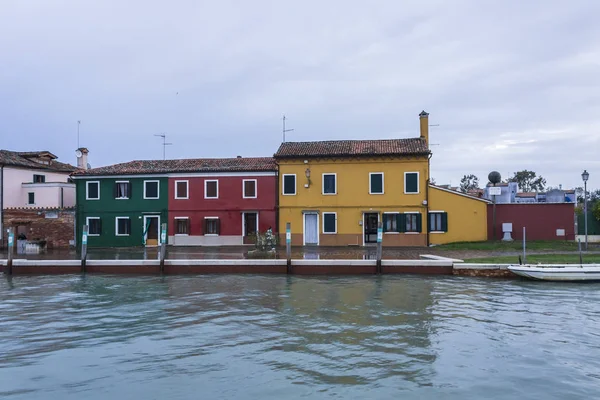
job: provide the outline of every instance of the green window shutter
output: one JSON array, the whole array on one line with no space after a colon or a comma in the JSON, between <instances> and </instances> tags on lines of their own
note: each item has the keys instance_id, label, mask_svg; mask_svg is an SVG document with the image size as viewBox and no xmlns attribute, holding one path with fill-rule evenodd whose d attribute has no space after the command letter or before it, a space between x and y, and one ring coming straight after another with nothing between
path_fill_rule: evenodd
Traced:
<instances>
[{"instance_id":1,"label":"green window shutter","mask_svg":"<svg viewBox=\"0 0 600 400\"><path fill-rule=\"evenodd\" d=\"M418 174L416 173L406 173L405 176L405 192L408 193L418 193Z\"/></svg>"},{"instance_id":2,"label":"green window shutter","mask_svg":"<svg viewBox=\"0 0 600 400\"><path fill-rule=\"evenodd\" d=\"M422 231L422 214L420 213L418 214L417 215L417 232L421 233Z\"/></svg>"},{"instance_id":3,"label":"green window shutter","mask_svg":"<svg viewBox=\"0 0 600 400\"><path fill-rule=\"evenodd\" d=\"M387 233L387 224L388 220L392 217L388 214L383 214L383 222L382 226L384 234L386 231Z\"/></svg>"},{"instance_id":4,"label":"green window shutter","mask_svg":"<svg viewBox=\"0 0 600 400\"><path fill-rule=\"evenodd\" d=\"M102 219L99 219L98 222L98 234L101 234L102 232ZM89 230L89 227L88 228Z\"/></svg>"},{"instance_id":5,"label":"green window shutter","mask_svg":"<svg viewBox=\"0 0 600 400\"><path fill-rule=\"evenodd\" d=\"M397 231L401 233L406 231L406 216L403 214L401 213L397 215Z\"/></svg>"},{"instance_id":6,"label":"green window shutter","mask_svg":"<svg viewBox=\"0 0 600 400\"><path fill-rule=\"evenodd\" d=\"M434 214L430 213L428 213L427 216L427 232L431 232L432 230L432 223L435 217Z\"/></svg>"},{"instance_id":7,"label":"green window shutter","mask_svg":"<svg viewBox=\"0 0 600 400\"><path fill-rule=\"evenodd\" d=\"M448 230L448 215L445 211L443 214L442 212L442 219L441 217L442 223L442 230L443 232L447 232Z\"/></svg>"}]
</instances>

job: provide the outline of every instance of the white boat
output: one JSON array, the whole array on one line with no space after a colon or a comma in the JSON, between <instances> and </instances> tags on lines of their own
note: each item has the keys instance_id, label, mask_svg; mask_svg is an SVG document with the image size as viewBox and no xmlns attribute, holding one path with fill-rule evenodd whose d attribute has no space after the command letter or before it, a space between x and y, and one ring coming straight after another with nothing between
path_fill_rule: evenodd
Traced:
<instances>
[{"instance_id":1,"label":"white boat","mask_svg":"<svg viewBox=\"0 0 600 400\"><path fill-rule=\"evenodd\" d=\"M559 281L600 281L600 264L538 264L534 265L512 265L507 268L517 275L536 280Z\"/></svg>"}]
</instances>

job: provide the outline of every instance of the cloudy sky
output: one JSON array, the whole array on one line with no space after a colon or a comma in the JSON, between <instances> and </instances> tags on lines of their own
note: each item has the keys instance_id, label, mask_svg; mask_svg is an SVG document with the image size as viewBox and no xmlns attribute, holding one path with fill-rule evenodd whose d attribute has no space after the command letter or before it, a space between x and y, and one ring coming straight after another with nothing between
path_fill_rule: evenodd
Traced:
<instances>
[{"instance_id":1,"label":"cloudy sky","mask_svg":"<svg viewBox=\"0 0 600 400\"><path fill-rule=\"evenodd\" d=\"M463 174L474 173L482 180L495 168L505 177L516 170L531 169L546 177L549 185L581 186L581 171L588 169L592 188L600 186L600 1L509 0L505 1L458 0L382 1L304 1L95 0L1 0L0 9L0 148L15 150L51 150L63 161L74 163L77 144L77 120L81 120L81 145L90 148L90 162L94 167L132 160L162 158L161 139L152 135L167 132L167 158L181 158L273 155L282 139L281 116L286 113L289 129L288 140L364 139L418 137L418 113L425 108L430 115L432 151L432 175L438 183L458 183Z\"/></svg>"}]
</instances>

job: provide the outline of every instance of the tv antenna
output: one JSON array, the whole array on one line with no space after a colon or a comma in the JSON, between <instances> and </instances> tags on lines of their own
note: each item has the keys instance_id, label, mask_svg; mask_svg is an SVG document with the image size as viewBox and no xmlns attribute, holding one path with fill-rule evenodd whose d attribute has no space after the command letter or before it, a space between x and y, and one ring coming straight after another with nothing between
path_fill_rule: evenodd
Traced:
<instances>
[{"instance_id":1,"label":"tv antenna","mask_svg":"<svg viewBox=\"0 0 600 400\"><path fill-rule=\"evenodd\" d=\"M80 148L80 128L81 120L78 120L77 123L77 148Z\"/></svg>"},{"instance_id":2,"label":"tv antenna","mask_svg":"<svg viewBox=\"0 0 600 400\"><path fill-rule=\"evenodd\" d=\"M283 115L283 127L282 131L283 135L283 141L285 144L286 140L286 132L290 132L295 130L293 129L286 129L286 117L287 116Z\"/></svg>"},{"instance_id":3,"label":"tv antenna","mask_svg":"<svg viewBox=\"0 0 600 400\"><path fill-rule=\"evenodd\" d=\"M163 160L167 159L166 158L166 146L173 145L173 143L170 143L166 142L166 133L162 133L160 134L156 134L153 136L161 137L163 140L162 147L163 145Z\"/></svg>"}]
</instances>

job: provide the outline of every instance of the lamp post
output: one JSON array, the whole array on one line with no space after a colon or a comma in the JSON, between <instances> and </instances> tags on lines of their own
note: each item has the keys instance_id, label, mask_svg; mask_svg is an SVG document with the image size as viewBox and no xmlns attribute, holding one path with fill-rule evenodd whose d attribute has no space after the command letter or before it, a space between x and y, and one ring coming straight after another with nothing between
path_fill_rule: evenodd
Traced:
<instances>
[{"instance_id":1,"label":"lamp post","mask_svg":"<svg viewBox=\"0 0 600 400\"><path fill-rule=\"evenodd\" d=\"M581 175L584 182L584 214L585 236L585 249L587 252L588 248L588 229L587 196L587 182L589 178L589 174L586 169Z\"/></svg>"}]
</instances>

